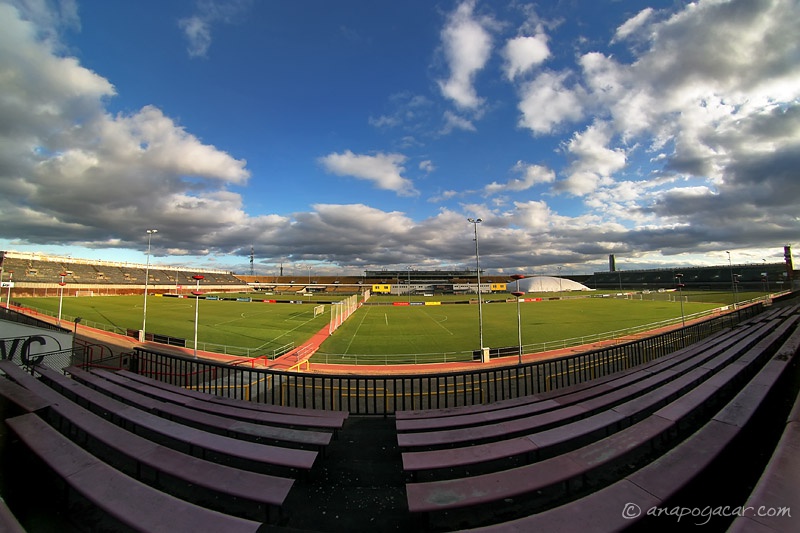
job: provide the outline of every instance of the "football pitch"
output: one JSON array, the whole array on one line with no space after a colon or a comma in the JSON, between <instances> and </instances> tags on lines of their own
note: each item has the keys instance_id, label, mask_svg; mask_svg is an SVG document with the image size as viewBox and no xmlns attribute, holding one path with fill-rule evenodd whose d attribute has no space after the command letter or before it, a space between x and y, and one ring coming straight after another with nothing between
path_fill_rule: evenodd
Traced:
<instances>
[{"instance_id":1,"label":"football pitch","mask_svg":"<svg viewBox=\"0 0 800 533\"><path fill-rule=\"evenodd\" d=\"M457 305L416 305L408 306L378 305L364 306L324 342L312 361L368 363L370 358L377 362L393 364L442 360L441 354L451 354L450 360L470 359L472 351L480 346L480 326L477 303ZM610 298L582 298L578 299L526 302L519 305L523 346L591 336L672 319L681 320L681 305L675 301L631 300ZM517 304L503 301L482 304L483 345L492 348L518 346ZM684 302L683 311L686 316L720 307L716 302Z\"/></svg>"},{"instance_id":2,"label":"football pitch","mask_svg":"<svg viewBox=\"0 0 800 533\"><path fill-rule=\"evenodd\" d=\"M324 342L311 361L333 363L413 363L444 360L468 360L480 344L480 329L483 335L483 346L494 348L518 345L517 303L504 301L508 295L487 295L482 306L482 328L479 328L477 303L448 303L448 298L426 299L413 305L391 305L405 302L402 297L373 297L368 304L361 307ZM314 298L306 298L302 304L250 302L223 300L199 300L198 348L219 351L214 345L225 347L227 354L269 355L288 346L299 346L328 325L331 305L325 304L325 313L314 317ZM536 345L599 335L668 320L681 320L681 306L673 294L636 295L632 298L599 297L522 302L519 307L523 346L535 351ZM143 296L67 297L63 299L62 320L68 324L79 316L85 325L106 325L119 332L142 329ZM147 332L187 339L187 346L191 346L194 333L195 301L191 298L151 297L147 301ZM732 295L723 293L687 293L682 312L687 316L729 304ZM58 311L58 297L14 299L24 305L55 316ZM739 294L741 300L758 295Z\"/></svg>"},{"instance_id":3,"label":"football pitch","mask_svg":"<svg viewBox=\"0 0 800 533\"><path fill-rule=\"evenodd\" d=\"M315 300L309 299L301 304L284 304L200 299L198 311L198 348L202 350L218 351L220 346L224 346L227 354L268 355L289 345L299 346L328 324L330 314L329 305L325 305L325 314L314 317ZM64 297L62 307L62 320L68 324L76 317L81 317L81 324L122 333L129 329L138 330L142 327L144 298L140 296ZM195 298L170 298L150 295L147 301L147 333L187 339L187 346L192 345L194 336ZM54 297L42 298L22 298L14 299L25 306L57 316L59 299Z\"/></svg>"}]
</instances>

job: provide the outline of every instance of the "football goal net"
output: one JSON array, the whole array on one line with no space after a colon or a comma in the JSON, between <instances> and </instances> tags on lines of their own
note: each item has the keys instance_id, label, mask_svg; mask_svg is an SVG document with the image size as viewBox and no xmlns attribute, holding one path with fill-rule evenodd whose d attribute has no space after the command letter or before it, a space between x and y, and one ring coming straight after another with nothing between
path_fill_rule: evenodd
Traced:
<instances>
[{"instance_id":1,"label":"football goal net","mask_svg":"<svg viewBox=\"0 0 800 533\"><path fill-rule=\"evenodd\" d=\"M330 335L358 308L358 295L353 295L343 300L335 303L331 305L331 319L329 325L329 333Z\"/></svg>"},{"instance_id":2,"label":"football goal net","mask_svg":"<svg viewBox=\"0 0 800 533\"><path fill-rule=\"evenodd\" d=\"M314 318L323 314L325 311L324 305L318 305L314 307L313 314Z\"/></svg>"}]
</instances>

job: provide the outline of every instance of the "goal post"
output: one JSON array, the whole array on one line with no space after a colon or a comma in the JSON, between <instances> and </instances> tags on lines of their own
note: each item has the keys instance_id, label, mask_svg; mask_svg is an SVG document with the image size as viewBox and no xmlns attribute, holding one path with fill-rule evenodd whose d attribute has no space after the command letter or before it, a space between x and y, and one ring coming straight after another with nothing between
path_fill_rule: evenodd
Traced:
<instances>
[{"instance_id":1,"label":"goal post","mask_svg":"<svg viewBox=\"0 0 800 533\"><path fill-rule=\"evenodd\" d=\"M331 334L348 318L353 314L358 307L358 295L353 295L343 300L335 303L331 305L331 319L329 325L329 334Z\"/></svg>"},{"instance_id":2,"label":"goal post","mask_svg":"<svg viewBox=\"0 0 800 533\"><path fill-rule=\"evenodd\" d=\"M314 318L321 315L325 312L325 308L324 305L317 305L314 307L313 314Z\"/></svg>"}]
</instances>

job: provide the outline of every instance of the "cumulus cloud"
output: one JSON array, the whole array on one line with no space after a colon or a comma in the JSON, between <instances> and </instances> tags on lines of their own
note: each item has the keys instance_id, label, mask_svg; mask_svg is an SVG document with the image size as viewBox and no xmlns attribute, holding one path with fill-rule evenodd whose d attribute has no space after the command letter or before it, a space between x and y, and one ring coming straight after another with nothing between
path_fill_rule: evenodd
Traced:
<instances>
[{"instance_id":1,"label":"cumulus cloud","mask_svg":"<svg viewBox=\"0 0 800 533\"><path fill-rule=\"evenodd\" d=\"M587 195L595 191L600 185L612 183L611 176L616 172L624 168L626 164L626 155L624 150L618 148L614 149L608 147L612 140L611 136L612 130L608 124L599 122L591 125L584 132L575 134L566 144L565 149L574 160L568 169L569 173L566 179L559 183L559 188L577 196Z\"/></svg>"},{"instance_id":2,"label":"cumulus cloud","mask_svg":"<svg viewBox=\"0 0 800 533\"><path fill-rule=\"evenodd\" d=\"M629 36L641 28L645 23L654 13L654 9L649 7L642 10L636 15L628 20L617 28L612 42L626 39Z\"/></svg>"},{"instance_id":3,"label":"cumulus cloud","mask_svg":"<svg viewBox=\"0 0 800 533\"><path fill-rule=\"evenodd\" d=\"M550 52L547 42L547 37L543 34L533 36L522 36L511 39L507 42L503 51L503 55L505 59L505 73L506 77L509 81L513 81L516 77L528 73L536 66L541 64L550 56Z\"/></svg>"},{"instance_id":4,"label":"cumulus cloud","mask_svg":"<svg viewBox=\"0 0 800 533\"><path fill-rule=\"evenodd\" d=\"M449 79L439 81L439 87L443 95L454 102L460 108L472 110L479 108L484 100L478 96L473 84L474 78L480 70L484 68L490 56L492 45L492 39L483 22L474 16L475 0L464 0L450 16L441 33L442 44L450 72Z\"/></svg>"},{"instance_id":5,"label":"cumulus cloud","mask_svg":"<svg viewBox=\"0 0 800 533\"><path fill-rule=\"evenodd\" d=\"M39 39L34 25L21 19L18 11L6 4L0 4L0 16L5 22L0 38L0 71L7 73L0 81L0 220L4 236L23 236L35 243L64 242L64 229L69 228L70 239L81 242L117 242L124 246L139 240L140 226L171 223L176 230L200 236L213 234L220 223L240 224L246 221L239 196L224 189L227 184L245 184L249 176L245 162L200 141L151 105L133 113L112 115L105 110L104 100L116 94L111 82L81 65L76 59L56 54L57 44L48 39Z\"/></svg>"},{"instance_id":6,"label":"cumulus cloud","mask_svg":"<svg viewBox=\"0 0 800 533\"><path fill-rule=\"evenodd\" d=\"M547 134L563 123L576 121L583 117L583 91L580 86L567 87L566 83L569 73L565 72L543 72L532 81L523 85L521 89L521 97L518 107L522 114L519 121L520 126L531 130L536 134Z\"/></svg>"},{"instance_id":7,"label":"cumulus cloud","mask_svg":"<svg viewBox=\"0 0 800 533\"><path fill-rule=\"evenodd\" d=\"M388 154L380 153L373 155L364 155L354 154L350 149L342 153L332 153L320 158L320 162L327 171L340 176L349 176L369 181L381 189L393 191L402 196L413 196L419 194L413 185L412 181L402 176L405 171L403 165L407 158L403 154L392 153Z\"/></svg>"},{"instance_id":8,"label":"cumulus cloud","mask_svg":"<svg viewBox=\"0 0 800 533\"><path fill-rule=\"evenodd\" d=\"M484 192L489 195L505 192L518 192L526 190L539 184L551 183L555 181L555 175L554 171L544 166L531 164L526 164L520 161L514 167L515 172L522 175L522 177L513 179L505 183L492 182L484 188Z\"/></svg>"},{"instance_id":9,"label":"cumulus cloud","mask_svg":"<svg viewBox=\"0 0 800 533\"><path fill-rule=\"evenodd\" d=\"M519 126L538 137L566 132L556 156L564 163L516 164L506 181L476 180L460 189L426 176L436 194L428 195L430 202L446 202L434 216L416 219L396 206L382 209L364 204L317 203L307 210L286 214L249 215L240 189L252 178L245 160L199 139L156 105L111 114L106 105L121 89L68 54L58 42L58 25L79 26L73 2L64 2L64 12L35 12L41 2L16 2L30 9L24 18L9 3L0 3L0 177L0 236L28 243L141 248L143 227L159 227L154 252L179 255L232 253L247 256L251 242L263 256L294 261L323 261L358 269L409 265L472 265L474 245L466 216L481 216L482 265L486 268L591 261L610 253L701 252L732 246L766 246L795 241L800 225L796 205L800 159L800 71L795 34L800 18L795 0L698 1L668 10L645 9L618 26L612 39L625 53L597 50L578 54L575 65L540 70L557 46L531 25L506 42L498 69L488 68L497 25L476 13L475 1L460 2L441 31L441 48L449 70L437 87L453 107L440 115L433 101L407 91L391 96L387 110L368 121L380 129L419 127L425 117L444 117L441 132L476 131L474 121L490 107L475 86L480 74L512 81L518 97ZM449 172L426 145L424 155L389 151L370 153L332 152L317 161L330 174L352 177L404 197L419 195L405 167L421 174ZM209 52L215 24L236 19L217 10L222 4L201 1L183 24L197 57ZM553 192L579 197L580 206L568 205L564 197L545 203ZM417 137L407 136L404 146L420 147ZM509 146L509 164L521 157Z\"/></svg>"}]
</instances>

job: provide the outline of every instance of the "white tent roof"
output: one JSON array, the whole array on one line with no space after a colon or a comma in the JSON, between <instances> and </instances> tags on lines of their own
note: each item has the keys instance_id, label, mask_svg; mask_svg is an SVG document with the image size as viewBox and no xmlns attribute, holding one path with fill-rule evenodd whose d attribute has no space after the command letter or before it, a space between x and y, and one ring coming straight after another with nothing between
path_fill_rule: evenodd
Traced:
<instances>
[{"instance_id":1,"label":"white tent roof","mask_svg":"<svg viewBox=\"0 0 800 533\"><path fill-rule=\"evenodd\" d=\"M534 277L525 278L519 281L519 290L523 292L543 292L576 291L586 291L591 289L582 284L568 279L548 276L532 276ZM516 290L516 282L512 281L507 284L508 290L512 291Z\"/></svg>"}]
</instances>

